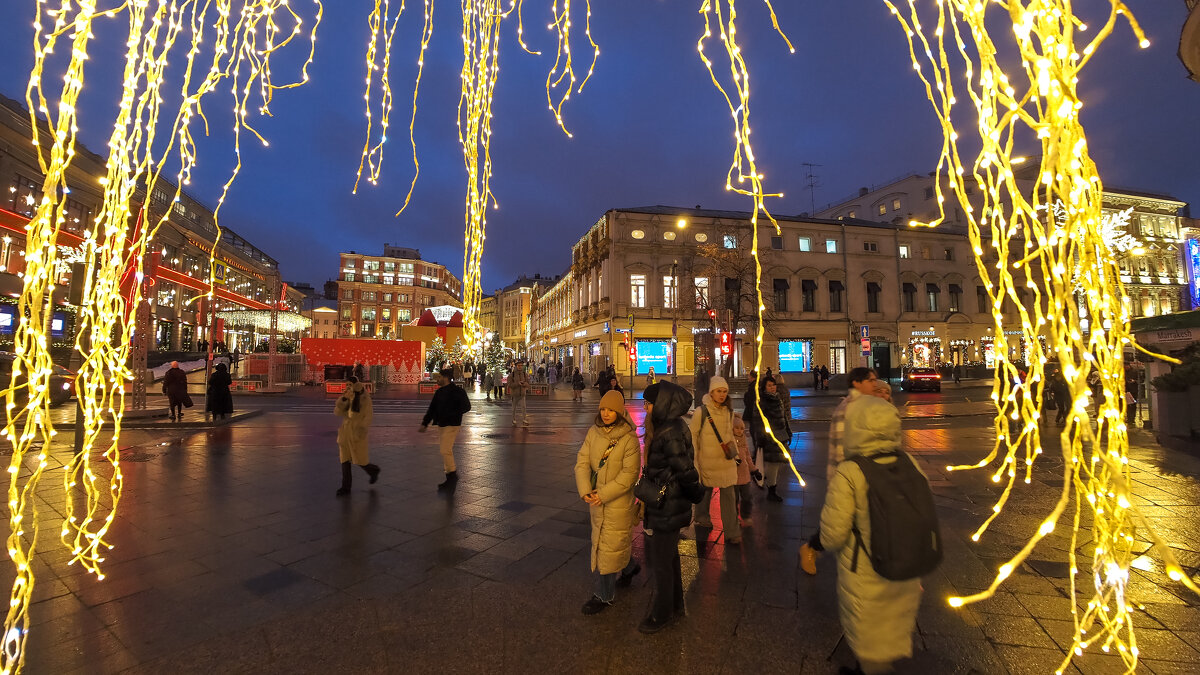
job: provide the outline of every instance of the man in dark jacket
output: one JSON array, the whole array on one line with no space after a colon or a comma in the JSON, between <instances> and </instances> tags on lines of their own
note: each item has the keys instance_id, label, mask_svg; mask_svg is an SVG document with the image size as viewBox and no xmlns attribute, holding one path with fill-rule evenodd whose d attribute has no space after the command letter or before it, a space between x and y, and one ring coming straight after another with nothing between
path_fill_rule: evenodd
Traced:
<instances>
[{"instance_id":1,"label":"man in dark jacket","mask_svg":"<svg viewBox=\"0 0 1200 675\"><path fill-rule=\"evenodd\" d=\"M181 421L184 405L190 406L191 402L187 390L187 375L179 366L179 361L171 361L171 367L165 374L162 381L162 392L167 396L170 410L170 421Z\"/></svg>"},{"instance_id":2,"label":"man in dark jacket","mask_svg":"<svg viewBox=\"0 0 1200 675\"><path fill-rule=\"evenodd\" d=\"M792 436L788 419L789 415L784 414L782 402L778 395L776 383L772 378L764 378L761 392L761 405L763 416L756 431L755 444L761 449L763 465L764 482L768 490L768 499L772 501L784 501L777 493L776 488L779 472L787 461L783 444L790 444ZM768 425L775 438L767 434L766 430Z\"/></svg>"},{"instance_id":3,"label":"man in dark jacket","mask_svg":"<svg viewBox=\"0 0 1200 675\"><path fill-rule=\"evenodd\" d=\"M646 537L645 547L654 582L654 592L650 612L638 628L642 633L655 633L685 614L680 562L678 547L680 529L691 521L692 506L703 498L704 491L695 468L690 429L681 417L690 409L691 395L684 389L667 381L648 386L643 395L649 421L644 478L659 486L666 486L665 497L660 505L646 504L644 526Z\"/></svg>"},{"instance_id":4,"label":"man in dark jacket","mask_svg":"<svg viewBox=\"0 0 1200 675\"><path fill-rule=\"evenodd\" d=\"M442 455L446 480L437 486L439 491L455 489L458 479L453 447L461 426L463 414L471 410L471 405L466 393L462 388L454 384L452 380L453 370L444 368L440 373L441 385L434 395L418 432L425 432L431 421L441 429L440 442L440 451Z\"/></svg>"}]
</instances>

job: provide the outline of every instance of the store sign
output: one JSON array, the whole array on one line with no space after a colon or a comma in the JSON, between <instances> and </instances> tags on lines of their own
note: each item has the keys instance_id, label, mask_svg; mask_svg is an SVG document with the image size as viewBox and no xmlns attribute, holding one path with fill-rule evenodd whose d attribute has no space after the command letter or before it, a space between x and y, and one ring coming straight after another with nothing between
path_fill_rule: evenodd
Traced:
<instances>
[{"instance_id":1,"label":"store sign","mask_svg":"<svg viewBox=\"0 0 1200 675\"><path fill-rule=\"evenodd\" d=\"M1174 329L1162 330L1138 334L1138 342L1145 344L1155 344L1159 345L1166 344L1200 342L1200 328L1185 328L1181 329Z\"/></svg>"},{"instance_id":2,"label":"store sign","mask_svg":"<svg viewBox=\"0 0 1200 675\"><path fill-rule=\"evenodd\" d=\"M637 368L637 374L641 375L648 374L650 368L654 369L656 376L671 372L671 343L666 340L638 340L636 344Z\"/></svg>"},{"instance_id":3,"label":"store sign","mask_svg":"<svg viewBox=\"0 0 1200 675\"><path fill-rule=\"evenodd\" d=\"M913 331L909 334L913 337L932 337L936 336L936 331Z\"/></svg>"},{"instance_id":4,"label":"store sign","mask_svg":"<svg viewBox=\"0 0 1200 675\"><path fill-rule=\"evenodd\" d=\"M1190 275L1191 288L1190 290L1192 309L1200 309L1200 239L1187 239L1187 262Z\"/></svg>"},{"instance_id":5,"label":"store sign","mask_svg":"<svg viewBox=\"0 0 1200 675\"><path fill-rule=\"evenodd\" d=\"M869 338L869 325L860 325L860 338L864 340Z\"/></svg>"},{"instance_id":6,"label":"store sign","mask_svg":"<svg viewBox=\"0 0 1200 675\"><path fill-rule=\"evenodd\" d=\"M556 344L558 342L558 338L556 337L552 338L548 341L552 344Z\"/></svg>"},{"instance_id":7,"label":"store sign","mask_svg":"<svg viewBox=\"0 0 1200 675\"><path fill-rule=\"evenodd\" d=\"M781 372L808 372L811 368L811 359L813 342L809 340L779 340L779 363Z\"/></svg>"},{"instance_id":8,"label":"store sign","mask_svg":"<svg viewBox=\"0 0 1200 675\"><path fill-rule=\"evenodd\" d=\"M605 321L603 328L603 332L606 334L610 333L610 322Z\"/></svg>"},{"instance_id":9,"label":"store sign","mask_svg":"<svg viewBox=\"0 0 1200 675\"><path fill-rule=\"evenodd\" d=\"M579 338L586 337L589 332L585 329L574 332L574 337Z\"/></svg>"},{"instance_id":10,"label":"store sign","mask_svg":"<svg viewBox=\"0 0 1200 675\"><path fill-rule=\"evenodd\" d=\"M870 356L871 352L871 343L869 338L861 338L861 352L863 356Z\"/></svg>"}]
</instances>

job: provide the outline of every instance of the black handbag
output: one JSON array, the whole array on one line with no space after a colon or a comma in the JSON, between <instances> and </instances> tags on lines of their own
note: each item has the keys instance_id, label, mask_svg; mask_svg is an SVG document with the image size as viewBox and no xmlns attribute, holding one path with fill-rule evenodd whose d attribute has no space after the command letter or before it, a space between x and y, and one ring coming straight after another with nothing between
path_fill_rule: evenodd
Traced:
<instances>
[{"instance_id":1,"label":"black handbag","mask_svg":"<svg viewBox=\"0 0 1200 675\"><path fill-rule=\"evenodd\" d=\"M633 492L635 498L642 502L649 508L654 508L658 509L662 508L666 500L666 495L671 481L664 483L660 483L646 474L646 470L644 468L643 473L634 487Z\"/></svg>"}]
</instances>

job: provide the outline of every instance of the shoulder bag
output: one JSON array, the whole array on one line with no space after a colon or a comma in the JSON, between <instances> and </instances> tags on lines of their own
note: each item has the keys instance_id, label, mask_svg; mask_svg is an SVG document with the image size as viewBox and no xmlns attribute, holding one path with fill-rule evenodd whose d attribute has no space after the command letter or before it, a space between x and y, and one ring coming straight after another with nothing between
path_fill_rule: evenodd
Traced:
<instances>
[{"instance_id":1,"label":"shoulder bag","mask_svg":"<svg viewBox=\"0 0 1200 675\"><path fill-rule=\"evenodd\" d=\"M723 440L706 405L703 405L701 411L702 418L706 418L716 437L722 449L727 460L734 460L737 456L737 449L735 444L732 440L728 441Z\"/></svg>"},{"instance_id":2,"label":"shoulder bag","mask_svg":"<svg viewBox=\"0 0 1200 675\"><path fill-rule=\"evenodd\" d=\"M647 474L647 469L644 468L641 476L635 485L633 491L635 497L649 508L659 509L663 507L670 482L661 483Z\"/></svg>"},{"instance_id":3,"label":"shoulder bag","mask_svg":"<svg viewBox=\"0 0 1200 675\"><path fill-rule=\"evenodd\" d=\"M594 492L597 488L599 470L604 467L610 455L617 444L619 439L613 439L609 441L596 469L591 470L591 488Z\"/></svg>"}]
</instances>

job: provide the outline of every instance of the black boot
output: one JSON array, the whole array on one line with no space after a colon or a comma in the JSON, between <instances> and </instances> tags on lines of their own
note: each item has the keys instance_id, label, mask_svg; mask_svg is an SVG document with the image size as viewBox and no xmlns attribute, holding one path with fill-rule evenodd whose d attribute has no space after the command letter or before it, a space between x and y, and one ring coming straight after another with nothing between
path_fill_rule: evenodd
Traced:
<instances>
[{"instance_id":1,"label":"black boot","mask_svg":"<svg viewBox=\"0 0 1200 675\"><path fill-rule=\"evenodd\" d=\"M342 478L342 482L341 487L336 491L336 496L344 496L349 494L351 490L352 478L352 464L349 462L341 462Z\"/></svg>"},{"instance_id":2,"label":"black boot","mask_svg":"<svg viewBox=\"0 0 1200 675\"><path fill-rule=\"evenodd\" d=\"M768 492L767 499L770 501L780 502L784 501L783 498L778 495L776 486L768 486Z\"/></svg>"},{"instance_id":3,"label":"black boot","mask_svg":"<svg viewBox=\"0 0 1200 675\"><path fill-rule=\"evenodd\" d=\"M453 491L458 481L457 471L452 471L447 473L445 481L437 486L439 491Z\"/></svg>"},{"instance_id":4,"label":"black boot","mask_svg":"<svg viewBox=\"0 0 1200 675\"><path fill-rule=\"evenodd\" d=\"M372 484L376 483L381 470L377 465L371 464L362 465L362 467L365 470L369 477L369 483Z\"/></svg>"}]
</instances>

